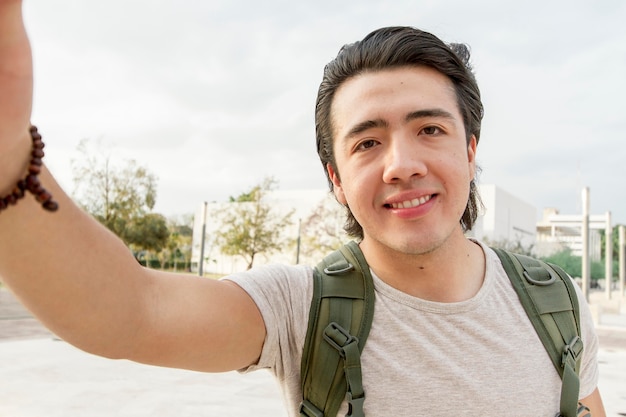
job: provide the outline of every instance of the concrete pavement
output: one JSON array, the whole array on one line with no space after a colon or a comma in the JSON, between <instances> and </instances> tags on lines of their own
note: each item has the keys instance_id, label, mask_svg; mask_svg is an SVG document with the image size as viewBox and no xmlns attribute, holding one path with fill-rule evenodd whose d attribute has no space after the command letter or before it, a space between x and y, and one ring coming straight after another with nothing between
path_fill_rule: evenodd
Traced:
<instances>
[{"instance_id":1,"label":"concrete pavement","mask_svg":"<svg viewBox=\"0 0 626 417\"><path fill-rule=\"evenodd\" d=\"M7 417L203 417L210 416L239 417L249 415L251 411L258 417L286 417L276 383L268 372L258 372L247 375L240 375L234 372L219 374L209 374L147 366L127 361L114 361L87 354L62 341L48 338L0 342L0 416Z\"/></svg>"},{"instance_id":2,"label":"concrete pavement","mask_svg":"<svg viewBox=\"0 0 626 417\"><path fill-rule=\"evenodd\" d=\"M115 361L88 354L60 340L44 327L5 289L0 288L0 417L202 417L213 416L236 417L249 415L252 410L259 417L286 417L278 387L270 373L262 371L244 375L234 372L210 374L142 365L128 361Z\"/></svg>"},{"instance_id":3,"label":"concrete pavement","mask_svg":"<svg viewBox=\"0 0 626 417\"><path fill-rule=\"evenodd\" d=\"M127 361L114 361L87 354L55 338L12 299L6 290L0 290L0 417L170 417L243 416L251 414L261 417L286 417L277 385L268 372L257 372L247 375L240 375L234 372L219 374L208 374L147 366ZM601 348L599 355L600 377L599 385L609 417L626 416L626 315L619 310L604 309L598 323Z\"/></svg>"}]
</instances>

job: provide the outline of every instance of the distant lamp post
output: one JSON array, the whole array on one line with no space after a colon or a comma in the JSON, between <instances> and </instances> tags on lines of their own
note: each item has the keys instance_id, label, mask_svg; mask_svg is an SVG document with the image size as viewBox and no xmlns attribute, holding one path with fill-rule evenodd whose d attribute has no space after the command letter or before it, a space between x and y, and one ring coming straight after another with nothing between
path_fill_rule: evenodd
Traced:
<instances>
[{"instance_id":1,"label":"distant lamp post","mask_svg":"<svg viewBox=\"0 0 626 417\"><path fill-rule=\"evenodd\" d=\"M612 268L613 264L613 250L612 222L611 213L609 210L606 214L605 241L605 295L607 299L612 299L612 282L613 272Z\"/></svg>"},{"instance_id":2,"label":"distant lamp post","mask_svg":"<svg viewBox=\"0 0 626 417\"><path fill-rule=\"evenodd\" d=\"M300 255L301 241L301 217L299 220L298 227L297 244L296 263L297 264L299 264Z\"/></svg>"},{"instance_id":3,"label":"distant lamp post","mask_svg":"<svg viewBox=\"0 0 626 417\"><path fill-rule=\"evenodd\" d=\"M622 224L619 228L619 293L620 297L624 297L624 286L626 283L626 227Z\"/></svg>"},{"instance_id":4,"label":"distant lamp post","mask_svg":"<svg viewBox=\"0 0 626 417\"><path fill-rule=\"evenodd\" d=\"M203 205L202 218L201 246L198 273L199 276L204 276L204 259L205 245L206 225L207 203L206 200Z\"/></svg>"},{"instance_id":5,"label":"distant lamp post","mask_svg":"<svg viewBox=\"0 0 626 417\"><path fill-rule=\"evenodd\" d=\"M583 294L586 300L589 301L590 275L589 248L589 211L590 207L589 200L589 187L584 187L582 191L582 212L583 210L581 235L582 239L582 286Z\"/></svg>"}]
</instances>

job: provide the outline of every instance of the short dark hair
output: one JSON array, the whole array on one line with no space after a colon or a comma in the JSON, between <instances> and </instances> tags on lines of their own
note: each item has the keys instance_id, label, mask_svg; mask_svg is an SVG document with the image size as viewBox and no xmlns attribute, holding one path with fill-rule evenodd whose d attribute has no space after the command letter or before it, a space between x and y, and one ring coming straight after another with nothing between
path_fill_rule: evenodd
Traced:
<instances>
[{"instance_id":1,"label":"short dark hair","mask_svg":"<svg viewBox=\"0 0 626 417\"><path fill-rule=\"evenodd\" d=\"M446 44L438 38L430 33L411 27L387 27L373 31L362 40L342 47L336 57L324 67L323 78L318 91L315 114L316 137L318 153L332 191L333 185L326 168L329 163L339 176L333 151L333 125L331 111L332 103L337 90L347 79L366 72L409 66L423 66L432 68L449 78L454 86L458 106L463 119L468 145L472 135L479 141L483 109L479 89L469 61L470 57L469 48L463 44ZM472 178L467 206L460 221L464 231L470 230L474 224L481 204L475 180ZM347 218L344 228L349 235L359 239L363 239L363 229L347 206Z\"/></svg>"}]
</instances>

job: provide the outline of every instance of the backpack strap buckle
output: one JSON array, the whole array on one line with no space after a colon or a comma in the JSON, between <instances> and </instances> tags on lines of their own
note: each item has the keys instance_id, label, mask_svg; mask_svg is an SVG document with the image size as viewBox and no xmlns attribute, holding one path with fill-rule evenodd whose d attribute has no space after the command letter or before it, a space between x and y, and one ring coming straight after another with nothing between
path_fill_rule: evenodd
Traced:
<instances>
[{"instance_id":1,"label":"backpack strap buckle","mask_svg":"<svg viewBox=\"0 0 626 417\"><path fill-rule=\"evenodd\" d=\"M583 343L580 337L577 335L572 338L570 342L563 347L561 359L561 367L563 368L561 396L560 414L566 417L584 416L586 414L579 414L581 411L578 406L578 398L580 382L576 370L576 364L583 349Z\"/></svg>"},{"instance_id":2,"label":"backpack strap buckle","mask_svg":"<svg viewBox=\"0 0 626 417\"><path fill-rule=\"evenodd\" d=\"M362 379L359 347L357 338L351 334L341 326L335 322L331 322L324 330L324 339L339 352L344 362L344 370L347 386L346 399L348 403L348 412L345 417L364 417L363 404L364 406L365 396L362 384Z\"/></svg>"},{"instance_id":3,"label":"backpack strap buckle","mask_svg":"<svg viewBox=\"0 0 626 417\"><path fill-rule=\"evenodd\" d=\"M305 400L301 402L299 412L301 417L324 417L323 412L321 411L314 405L309 401L305 399Z\"/></svg>"},{"instance_id":4,"label":"backpack strap buckle","mask_svg":"<svg viewBox=\"0 0 626 417\"><path fill-rule=\"evenodd\" d=\"M333 276L334 275L340 275L351 271L355 269L352 264L344 260L344 261L337 262L324 268L323 271L325 274Z\"/></svg>"},{"instance_id":5,"label":"backpack strap buckle","mask_svg":"<svg viewBox=\"0 0 626 417\"><path fill-rule=\"evenodd\" d=\"M530 267L526 265L523 265L524 270L523 275L526 280L532 284L540 286L548 286L552 284L557 281L557 276L551 271L545 268L541 267Z\"/></svg>"},{"instance_id":6,"label":"backpack strap buckle","mask_svg":"<svg viewBox=\"0 0 626 417\"><path fill-rule=\"evenodd\" d=\"M561 362L561 366L565 367L568 362L568 359L572 360L572 367L576 367L574 366L583 350L583 343L580 337L577 334L569 343L563 347L562 357Z\"/></svg>"},{"instance_id":7,"label":"backpack strap buckle","mask_svg":"<svg viewBox=\"0 0 626 417\"><path fill-rule=\"evenodd\" d=\"M324 339L340 353L341 357L345 359L346 355L346 347L351 344L354 343L358 344L358 339L352 335L336 322L332 322L324 329Z\"/></svg>"},{"instance_id":8,"label":"backpack strap buckle","mask_svg":"<svg viewBox=\"0 0 626 417\"><path fill-rule=\"evenodd\" d=\"M346 398L348 402L348 412L345 417L364 417L364 412L363 408L365 399L364 395L359 398L353 398L352 393L348 391Z\"/></svg>"}]
</instances>

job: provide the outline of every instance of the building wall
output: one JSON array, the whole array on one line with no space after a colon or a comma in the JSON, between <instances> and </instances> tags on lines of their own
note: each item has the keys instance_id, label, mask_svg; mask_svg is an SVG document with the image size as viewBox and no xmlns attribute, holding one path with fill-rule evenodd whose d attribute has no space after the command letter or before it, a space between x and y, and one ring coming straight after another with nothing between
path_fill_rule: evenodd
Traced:
<instances>
[{"instance_id":1,"label":"building wall","mask_svg":"<svg viewBox=\"0 0 626 417\"><path fill-rule=\"evenodd\" d=\"M480 184L479 190L484 207L472 231L468 233L469 235L488 242L514 245L519 244L524 248L530 249L535 243L537 211L535 207L493 184Z\"/></svg>"},{"instance_id":2,"label":"building wall","mask_svg":"<svg viewBox=\"0 0 626 417\"><path fill-rule=\"evenodd\" d=\"M555 208L544 208L542 219L537 224L537 251L539 256L548 256L565 248L571 249L573 255L582 256L582 215L563 215ZM598 261L602 259L601 248L601 237L600 230L606 229L606 216L590 216L589 245L589 256L592 261Z\"/></svg>"}]
</instances>

